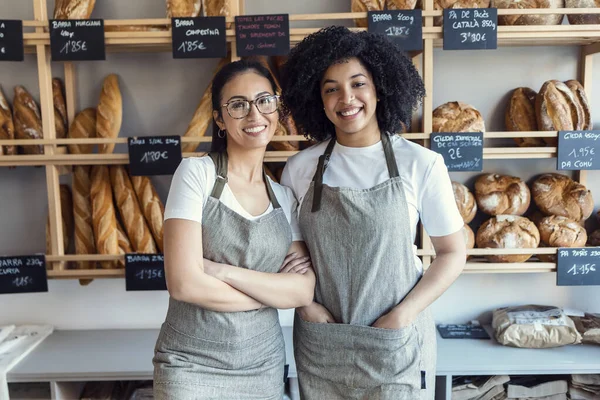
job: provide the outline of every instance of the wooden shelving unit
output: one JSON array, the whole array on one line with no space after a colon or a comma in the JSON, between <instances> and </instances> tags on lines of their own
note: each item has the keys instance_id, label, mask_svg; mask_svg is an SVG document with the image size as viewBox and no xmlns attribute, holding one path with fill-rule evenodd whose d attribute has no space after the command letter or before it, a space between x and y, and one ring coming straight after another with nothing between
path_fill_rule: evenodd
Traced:
<instances>
[{"instance_id":1,"label":"wooden shelving unit","mask_svg":"<svg viewBox=\"0 0 600 400\"><path fill-rule=\"evenodd\" d=\"M43 118L44 140L0 140L0 145L40 144L44 146L45 155L0 156L0 167L25 166L44 166L46 171L47 191L50 216L51 254L47 254L47 260L52 269L48 271L49 278L68 279L119 278L124 276L124 270L72 270L67 267L69 262L111 260L122 259L122 256L85 255L65 255L62 229L58 178L66 165L129 164L127 153L101 154L68 154L58 145L73 144L127 143L127 138L105 139L56 139L52 99L50 45L46 0L34 0L34 19L23 21L25 52L36 54L40 91L40 106ZM591 99L592 67L593 55L600 52L600 25L562 25L558 26L498 26L498 46L572 45L580 47L580 81ZM432 130L433 49L442 45L442 27L434 26L433 19L443 14L433 9L433 0L425 0L423 14L423 36L424 50L412 55L413 61L421 74L428 94L414 119L413 128L417 130L403 135L406 139L416 141L429 148L429 134ZM128 25L154 25L166 27L164 31L130 32L106 32L106 52L171 52L170 20L163 18L151 19L105 20L105 26ZM535 261L536 257L525 263L488 263L481 256L492 254L556 254L556 247L514 250L476 249L468 253L474 256L466 265L465 273L522 273L555 271L555 264ZM543 159L556 157L556 147L543 147L523 148L515 147L485 147L483 159ZM64 66L66 96L69 126L74 117L77 92L75 85L76 63L66 62ZM329 25L331 20L349 20L366 17L366 13L330 13L326 14L298 14L289 16L290 21L323 21L322 27ZM508 139L516 137L556 137L558 132L485 132L484 139ZM423 258L424 269L428 267L434 254L430 241L422 227L418 255ZM285 162L295 151L267 151L265 162ZM525 14L558 14L557 10L498 10L498 15ZM289 35L293 43L318 30L318 28L292 28ZM599 9L561 9L559 14L600 14ZM232 60L236 60L234 29L228 29L227 42L231 48ZM244 0L229 0L237 16L244 13ZM303 136L274 137L275 141L306 141ZM208 143L211 137L185 138L181 142ZM578 173L578 179L585 184L586 177L585 170ZM183 153L184 157L200 156L204 153ZM234 17L229 17L226 22L234 22ZM358 31L366 28L350 28Z\"/></svg>"}]
</instances>

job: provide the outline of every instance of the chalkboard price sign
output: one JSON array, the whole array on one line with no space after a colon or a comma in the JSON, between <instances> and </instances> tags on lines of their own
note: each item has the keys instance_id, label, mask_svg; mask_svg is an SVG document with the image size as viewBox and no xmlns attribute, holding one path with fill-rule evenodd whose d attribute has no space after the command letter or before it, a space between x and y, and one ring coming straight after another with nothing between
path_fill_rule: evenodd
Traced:
<instances>
[{"instance_id":1,"label":"chalkboard price sign","mask_svg":"<svg viewBox=\"0 0 600 400\"><path fill-rule=\"evenodd\" d=\"M90 19L86 20L50 20L50 40L52 61L71 61L102 60L106 60L105 51L104 21L100 19Z\"/></svg>"},{"instance_id":2,"label":"chalkboard price sign","mask_svg":"<svg viewBox=\"0 0 600 400\"><path fill-rule=\"evenodd\" d=\"M468 8L464 9L447 9L443 10L443 50L462 50L493 49L497 49L497 9L493 8Z\"/></svg>"},{"instance_id":3,"label":"chalkboard price sign","mask_svg":"<svg viewBox=\"0 0 600 400\"><path fill-rule=\"evenodd\" d=\"M437 328L442 338L449 339L490 339L490 337L486 330L483 327L474 325L465 325L443 324L439 324Z\"/></svg>"},{"instance_id":4,"label":"chalkboard price sign","mask_svg":"<svg viewBox=\"0 0 600 400\"><path fill-rule=\"evenodd\" d=\"M288 54L290 49L289 22L289 18L288 14L278 14L274 15L261 15L235 16L236 47L237 52L240 57L259 55L271 56L284 55Z\"/></svg>"},{"instance_id":5,"label":"chalkboard price sign","mask_svg":"<svg viewBox=\"0 0 600 400\"><path fill-rule=\"evenodd\" d=\"M172 49L174 58L224 58L227 54L225 17L198 17L196 18L172 18Z\"/></svg>"},{"instance_id":6,"label":"chalkboard price sign","mask_svg":"<svg viewBox=\"0 0 600 400\"><path fill-rule=\"evenodd\" d=\"M136 176L165 175L169 175L174 173L182 159L181 140L180 136L156 136L154 137L133 137L128 139L128 144L130 167L130 174Z\"/></svg>"},{"instance_id":7,"label":"chalkboard price sign","mask_svg":"<svg viewBox=\"0 0 600 400\"><path fill-rule=\"evenodd\" d=\"M587 248L558 248L557 275L557 286L571 286L600 285L600 247L591 247Z\"/></svg>"},{"instance_id":8,"label":"chalkboard price sign","mask_svg":"<svg viewBox=\"0 0 600 400\"><path fill-rule=\"evenodd\" d=\"M423 49L422 30L422 10L389 10L385 11L368 11L368 32L383 34L405 51L418 51Z\"/></svg>"},{"instance_id":9,"label":"chalkboard price sign","mask_svg":"<svg viewBox=\"0 0 600 400\"><path fill-rule=\"evenodd\" d=\"M436 133L431 135L431 149L441 154L449 171L482 171L483 167L483 134L480 132L472 133Z\"/></svg>"},{"instance_id":10,"label":"chalkboard price sign","mask_svg":"<svg viewBox=\"0 0 600 400\"><path fill-rule=\"evenodd\" d=\"M23 31L22 20L0 20L0 61L24 61Z\"/></svg>"},{"instance_id":11,"label":"chalkboard price sign","mask_svg":"<svg viewBox=\"0 0 600 400\"><path fill-rule=\"evenodd\" d=\"M164 256L161 254L125 254L126 274L126 291L133 291L167 290L164 268Z\"/></svg>"},{"instance_id":12,"label":"chalkboard price sign","mask_svg":"<svg viewBox=\"0 0 600 400\"><path fill-rule=\"evenodd\" d=\"M558 136L558 147L557 170L600 170L600 130L595 131L559 131Z\"/></svg>"},{"instance_id":13,"label":"chalkboard price sign","mask_svg":"<svg viewBox=\"0 0 600 400\"><path fill-rule=\"evenodd\" d=\"M0 257L0 294L43 292L48 292L45 255L30 255L28 256L12 256Z\"/></svg>"}]
</instances>

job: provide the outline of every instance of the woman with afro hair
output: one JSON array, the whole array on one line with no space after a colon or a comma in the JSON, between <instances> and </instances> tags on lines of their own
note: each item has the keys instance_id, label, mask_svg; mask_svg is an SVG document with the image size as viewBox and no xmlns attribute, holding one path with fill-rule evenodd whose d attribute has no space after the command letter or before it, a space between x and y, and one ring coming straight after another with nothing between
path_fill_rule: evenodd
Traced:
<instances>
[{"instance_id":1,"label":"woman with afro hair","mask_svg":"<svg viewBox=\"0 0 600 400\"><path fill-rule=\"evenodd\" d=\"M297 309L294 324L294 348L302 399L434 399L436 350L434 321L428 308L460 274L466 259L461 217L455 203L450 179L442 156L396 135L409 124L413 111L424 95L423 83L411 62L398 48L384 37L364 32L353 32L343 27L328 27L307 37L292 50L284 68L283 85L284 102L302 133L319 143L290 158L283 173L282 184L291 187L300 203L299 219L300 229L308 247L317 276L314 303ZM414 244L419 217L430 236L437 256L425 275Z\"/></svg>"}]
</instances>

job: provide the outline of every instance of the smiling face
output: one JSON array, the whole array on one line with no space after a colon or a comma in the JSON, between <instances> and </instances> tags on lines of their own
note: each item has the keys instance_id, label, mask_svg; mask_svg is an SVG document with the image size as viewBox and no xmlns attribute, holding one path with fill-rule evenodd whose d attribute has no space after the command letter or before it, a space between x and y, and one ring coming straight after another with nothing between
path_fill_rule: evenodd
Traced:
<instances>
[{"instance_id":1,"label":"smiling face","mask_svg":"<svg viewBox=\"0 0 600 400\"><path fill-rule=\"evenodd\" d=\"M326 71L321 82L321 95L326 115L336 128L336 135L339 139L344 136L354 136L364 134L378 134L378 125L376 115L377 96L375 86L371 74L360 62L357 58L352 58L331 65Z\"/></svg>"},{"instance_id":2,"label":"smiling face","mask_svg":"<svg viewBox=\"0 0 600 400\"><path fill-rule=\"evenodd\" d=\"M221 107L221 117L217 111L213 111L213 116L220 129L227 132L228 146L234 146L249 149L255 149L267 146L274 135L279 117L278 111L268 114L263 114L259 112L254 102L250 107L248 115L240 119L236 119L230 116L226 107ZM246 100L251 101L275 94L269 80L253 71L248 71L237 75L225 84L221 92L220 104L232 103L238 100ZM241 104L236 102L232 113L235 117L236 108L240 108Z\"/></svg>"}]
</instances>

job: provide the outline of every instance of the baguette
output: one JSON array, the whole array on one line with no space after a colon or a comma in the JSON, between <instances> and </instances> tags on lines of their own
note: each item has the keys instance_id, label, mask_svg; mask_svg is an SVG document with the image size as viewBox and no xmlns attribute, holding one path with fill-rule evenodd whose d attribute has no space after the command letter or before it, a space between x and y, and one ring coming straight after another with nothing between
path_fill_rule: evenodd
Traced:
<instances>
[{"instance_id":1,"label":"baguette","mask_svg":"<svg viewBox=\"0 0 600 400\"><path fill-rule=\"evenodd\" d=\"M123 228L121 223L117 220L117 231L118 237L119 255L125 255L129 253L133 253L132 247L128 237ZM125 260L119 260L118 263L119 267L125 268Z\"/></svg>"},{"instance_id":2,"label":"baguette","mask_svg":"<svg viewBox=\"0 0 600 400\"><path fill-rule=\"evenodd\" d=\"M14 90L15 94L13 104L13 119L15 130L15 139L43 139L43 134L42 123L40 111L32 96L21 86L16 86ZM27 145L22 147L25 154L44 154L43 146L39 145Z\"/></svg>"},{"instance_id":3,"label":"baguette","mask_svg":"<svg viewBox=\"0 0 600 400\"><path fill-rule=\"evenodd\" d=\"M65 138L67 133L67 127L68 123L67 118L66 102L65 101L63 84L61 80L57 78L52 79L53 99L55 122L55 126L56 138Z\"/></svg>"},{"instance_id":4,"label":"baguette","mask_svg":"<svg viewBox=\"0 0 600 400\"><path fill-rule=\"evenodd\" d=\"M91 168L88 166L73 166L73 209L75 224L75 254L96 254L96 248L94 236L91 195L90 196L91 185L90 172ZM95 262L85 261L77 263L77 269L95 269Z\"/></svg>"},{"instance_id":5,"label":"baguette","mask_svg":"<svg viewBox=\"0 0 600 400\"><path fill-rule=\"evenodd\" d=\"M132 176L131 178L134 189L146 221L151 231L160 253L164 251L163 246L163 231L164 207L156 191L149 178L145 176Z\"/></svg>"},{"instance_id":6,"label":"baguette","mask_svg":"<svg viewBox=\"0 0 600 400\"><path fill-rule=\"evenodd\" d=\"M208 128L213 119L212 114L212 79L205 91L186 131L183 137L198 137L205 136ZM197 148L199 143L188 143L182 144L182 152L192 152ZM213 77L222 67L228 63L228 58L222 58L213 74Z\"/></svg>"},{"instance_id":7,"label":"baguette","mask_svg":"<svg viewBox=\"0 0 600 400\"><path fill-rule=\"evenodd\" d=\"M386 8L389 10L406 10L415 9L417 2L417 0L386 0Z\"/></svg>"},{"instance_id":8,"label":"baguette","mask_svg":"<svg viewBox=\"0 0 600 400\"><path fill-rule=\"evenodd\" d=\"M122 99L117 76L114 74L110 74L104 79L96 116L96 133L99 138L114 138L118 137L122 122ZM114 142L109 144L99 144L99 153L112 153L115 146Z\"/></svg>"},{"instance_id":9,"label":"baguette","mask_svg":"<svg viewBox=\"0 0 600 400\"><path fill-rule=\"evenodd\" d=\"M110 166L110 176L116 202L123 224L131 243L133 250L140 253L156 253L156 249L150 229L147 225L141 210L129 176L124 167L119 165Z\"/></svg>"},{"instance_id":10,"label":"baguette","mask_svg":"<svg viewBox=\"0 0 600 400\"><path fill-rule=\"evenodd\" d=\"M68 134L69 138L92 138L96 137L96 110L93 108L88 108L78 113L71 125ZM68 146L69 152L73 154L88 154L93 152L94 145L74 144Z\"/></svg>"},{"instance_id":11,"label":"baguette","mask_svg":"<svg viewBox=\"0 0 600 400\"><path fill-rule=\"evenodd\" d=\"M351 0L351 11L354 12L380 11L384 9L385 0ZM368 23L366 18L361 18L359 19L355 19L355 23L357 27L367 27Z\"/></svg>"},{"instance_id":12,"label":"baguette","mask_svg":"<svg viewBox=\"0 0 600 400\"><path fill-rule=\"evenodd\" d=\"M94 165L91 169L91 186L90 193L92 201L92 217L96 246L98 254L108 254L115 255L119 254L117 224L116 214L113 202L109 170L107 166ZM107 269L111 269L116 268L117 263L112 261L104 261L100 263L102 268Z\"/></svg>"},{"instance_id":13,"label":"baguette","mask_svg":"<svg viewBox=\"0 0 600 400\"><path fill-rule=\"evenodd\" d=\"M167 18L182 17L196 17L200 16L201 8L201 0L167 0Z\"/></svg>"},{"instance_id":14,"label":"baguette","mask_svg":"<svg viewBox=\"0 0 600 400\"><path fill-rule=\"evenodd\" d=\"M227 17L231 16L231 10L229 4L229 0L202 0L202 7L204 11L206 17L215 16L222 16ZM227 23L226 26L227 30L231 28L231 23Z\"/></svg>"},{"instance_id":15,"label":"baguette","mask_svg":"<svg viewBox=\"0 0 600 400\"><path fill-rule=\"evenodd\" d=\"M95 4L95 0L55 0L54 19L88 19L91 15Z\"/></svg>"},{"instance_id":16,"label":"baguette","mask_svg":"<svg viewBox=\"0 0 600 400\"><path fill-rule=\"evenodd\" d=\"M167 26L163 25L105 25L105 32L142 32L163 31L168 31Z\"/></svg>"},{"instance_id":17,"label":"baguette","mask_svg":"<svg viewBox=\"0 0 600 400\"><path fill-rule=\"evenodd\" d=\"M15 134L14 127L12 111L8 102L5 97L1 87L0 88L0 140L11 140L15 138ZM17 147L10 145L6 145L4 146L0 146L0 155L17 155Z\"/></svg>"},{"instance_id":18,"label":"baguette","mask_svg":"<svg viewBox=\"0 0 600 400\"><path fill-rule=\"evenodd\" d=\"M68 185L62 184L60 186L60 202L63 237L63 249L65 254L67 254L74 224L73 207L73 200L71 191ZM48 215L46 227L46 250L47 254L52 254L50 223L50 219Z\"/></svg>"}]
</instances>

